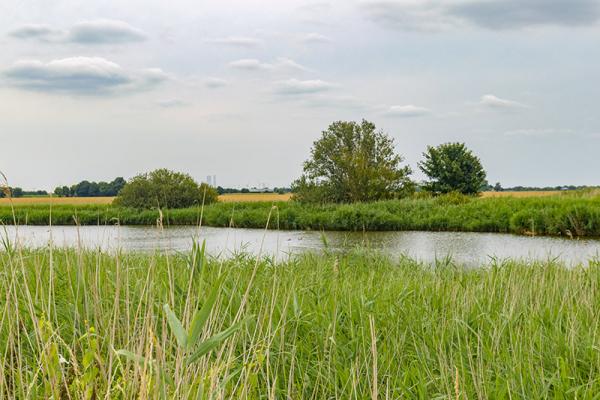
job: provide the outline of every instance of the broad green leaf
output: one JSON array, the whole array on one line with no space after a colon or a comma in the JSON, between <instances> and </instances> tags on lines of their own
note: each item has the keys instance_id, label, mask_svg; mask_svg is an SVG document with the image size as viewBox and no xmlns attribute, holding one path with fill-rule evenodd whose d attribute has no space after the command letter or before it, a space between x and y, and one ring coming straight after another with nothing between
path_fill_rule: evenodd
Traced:
<instances>
[{"instance_id":1,"label":"broad green leaf","mask_svg":"<svg viewBox=\"0 0 600 400\"><path fill-rule=\"evenodd\" d=\"M143 366L147 361L145 357L139 355L127 350L123 349L115 351L118 356L123 356L129 360L133 362L137 363L141 366ZM151 364L151 361L148 363Z\"/></svg>"},{"instance_id":2,"label":"broad green leaf","mask_svg":"<svg viewBox=\"0 0 600 400\"><path fill-rule=\"evenodd\" d=\"M201 335L202 329L211 311L218 296L224 277L220 277L217 281L205 303L201 309L196 311L193 317L187 342L189 348L196 345Z\"/></svg>"},{"instance_id":3,"label":"broad green leaf","mask_svg":"<svg viewBox=\"0 0 600 400\"><path fill-rule=\"evenodd\" d=\"M187 348L187 334L180 321L167 304L163 307L167 317L167 321L180 347L184 349Z\"/></svg>"},{"instance_id":4,"label":"broad green leaf","mask_svg":"<svg viewBox=\"0 0 600 400\"><path fill-rule=\"evenodd\" d=\"M216 334L199 345L194 353L188 357L187 362L192 363L196 361L201 357L211 351L215 348L222 342L231 336L237 331L247 322L248 318L247 318Z\"/></svg>"}]
</instances>

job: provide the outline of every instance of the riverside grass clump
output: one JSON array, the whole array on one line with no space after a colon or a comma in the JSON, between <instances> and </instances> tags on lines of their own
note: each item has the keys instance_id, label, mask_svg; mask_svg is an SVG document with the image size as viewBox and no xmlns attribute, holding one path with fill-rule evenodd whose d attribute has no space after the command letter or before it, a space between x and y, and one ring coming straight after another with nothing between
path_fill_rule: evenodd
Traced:
<instances>
[{"instance_id":1,"label":"riverside grass clump","mask_svg":"<svg viewBox=\"0 0 600 400\"><path fill-rule=\"evenodd\" d=\"M358 250L349 254L307 254L281 261L238 254L225 259L208 258L197 244L189 254L106 253L94 250L45 248L34 250L15 248L6 240L0 255L0 398L147 399L179 398L190 399L264 399L279 398L330 399L595 398L600 391L600 264L592 262L586 267L566 268L553 262L528 264L514 261L496 262L479 269L465 269L448 263L432 267L405 258L396 262L377 254ZM191 360L203 345L206 351Z\"/></svg>"},{"instance_id":2,"label":"riverside grass clump","mask_svg":"<svg viewBox=\"0 0 600 400\"><path fill-rule=\"evenodd\" d=\"M274 203L277 209L272 218L270 228L281 229L367 231L383 231L408 230L494 232L536 235L560 235L570 237L600 236L600 197L596 192L528 198L505 197L495 198L477 198L453 194L435 197L418 197L369 203L311 205L294 202L218 203L201 207L167 210L136 210L107 205L28 205L0 206L0 221L9 225L16 221L20 224L45 225L51 223L57 225L98 225L111 224L134 225L154 225L159 218L163 225L197 225L201 219L203 225L219 227L264 228Z\"/></svg>"}]
</instances>

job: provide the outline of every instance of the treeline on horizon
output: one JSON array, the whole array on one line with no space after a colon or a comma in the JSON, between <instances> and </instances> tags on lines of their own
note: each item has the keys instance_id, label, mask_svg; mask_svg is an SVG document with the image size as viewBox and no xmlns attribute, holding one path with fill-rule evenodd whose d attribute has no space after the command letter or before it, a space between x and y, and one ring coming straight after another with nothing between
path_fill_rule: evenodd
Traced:
<instances>
[{"instance_id":1,"label":"treeline on horizon","mask_svg":"<svg viewBox=\"0 0 600 400\"><path fill-rule=\"evenodd\" d=\"M106 182L102 181L98 182L84 180L76 184L69 187L67 186L57 187L54 191L54 195L61 197L115 197L126 184L126 180L120 176L110 182Z\"/></svg>"}]
</instances>

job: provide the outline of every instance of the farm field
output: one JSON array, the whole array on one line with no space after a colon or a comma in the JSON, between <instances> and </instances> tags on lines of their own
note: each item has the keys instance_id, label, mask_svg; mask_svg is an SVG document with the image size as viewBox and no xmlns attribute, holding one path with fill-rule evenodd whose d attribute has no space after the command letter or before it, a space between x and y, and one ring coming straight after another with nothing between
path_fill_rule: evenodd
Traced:
<instances>
[{"instance_id":1,"label":"farm field","mask_svg":"<svg viewBox=\"0 0 600 400\"><path fill-rule=\"evenodd\" d=\"M14 205L28 205L51 204L58 205L62 204L67 205L102 204L111 204L115 197L49 197L29 197L13 198L12 201ZM291 197L291 193L282 194L272 193L237 193L235 194L225 194L219 196L219 201L224 202L271 202L288 201ZM0 198L0 205L5 204L10 204L10 200L6 198Z\"/></svg>"},{"instance_id":2,"label":"farm field","mask_svg":"<svg viewBox=\"0 0 600 400\"><path fill-rule=\"evenodd\" d=\"M421 398L425 399L592 398L600 392L600 337L597 324L600 307L600 266L567 268L551 261L532 264L500 260L488 268L463 268L443 263L434 269L406 258L396 262L361 249L347 255L306 254L289 261L260 260L242 254L225 260L206 258L199 245L191 253L143 255L55 249L19 250L0 251L0 312L4 315L0 337L0 398L156 398L264 398L314 399Z\"/></svg>"},{"instance_id":3,"label":"farm field","mask_svg":"<svg viewBox=\"0 0 600 400\"><path fill-rule=\"evenodd\" d=\"M115 197L57 197L45 196L43 197L22 197L9 199L7 198L0 198L0 205L8 205L11 203L18 206L27 205L104 205L111 204Z\"/></svg>"}]
</instances>

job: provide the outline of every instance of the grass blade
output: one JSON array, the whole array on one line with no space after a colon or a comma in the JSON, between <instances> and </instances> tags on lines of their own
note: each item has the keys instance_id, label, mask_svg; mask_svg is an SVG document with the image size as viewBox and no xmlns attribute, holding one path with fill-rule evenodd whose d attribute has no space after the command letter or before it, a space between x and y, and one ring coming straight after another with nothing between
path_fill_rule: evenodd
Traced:
<instances>
[{"instance_id":1,"label":"grass blade","mask_svg":"<svg viewBox=\"0 0 600 400\"><path fill-rule=\"evenodd\" d=\"M190 348L196 344L199 339L201 335L202 329L212 309L220 291L220 288L223 281L224 277L220 277L217 281L205 303L200 310L195 312L192 321L188 338L187 343Z\"/></svg>"},{"instance_id":2,"label":"grass blade","mask_svg":"<svg viewBox=\"0 0 600 400\"><path fill-rule=\"evenodd\" d=\"M168 323L177 341L179 346L184 349L187 348L187 334L180 321L167 304L163 307L166 314L167 320Z\"/></svg>"},{"instance_id":3,"label":"grass blade","mask_svg":"<svg viewBox=\"0 0 600 400\"><path fill-rule=\"evenodd\" d=\"M248 318L247 318L216 334L198 346L197 350L193 354L188 357L187 362L190 364L196 361L204 355L208 353L218 346L222 342L231 336L235 333L247 322Z\"/></svg>"}]
</instances>

